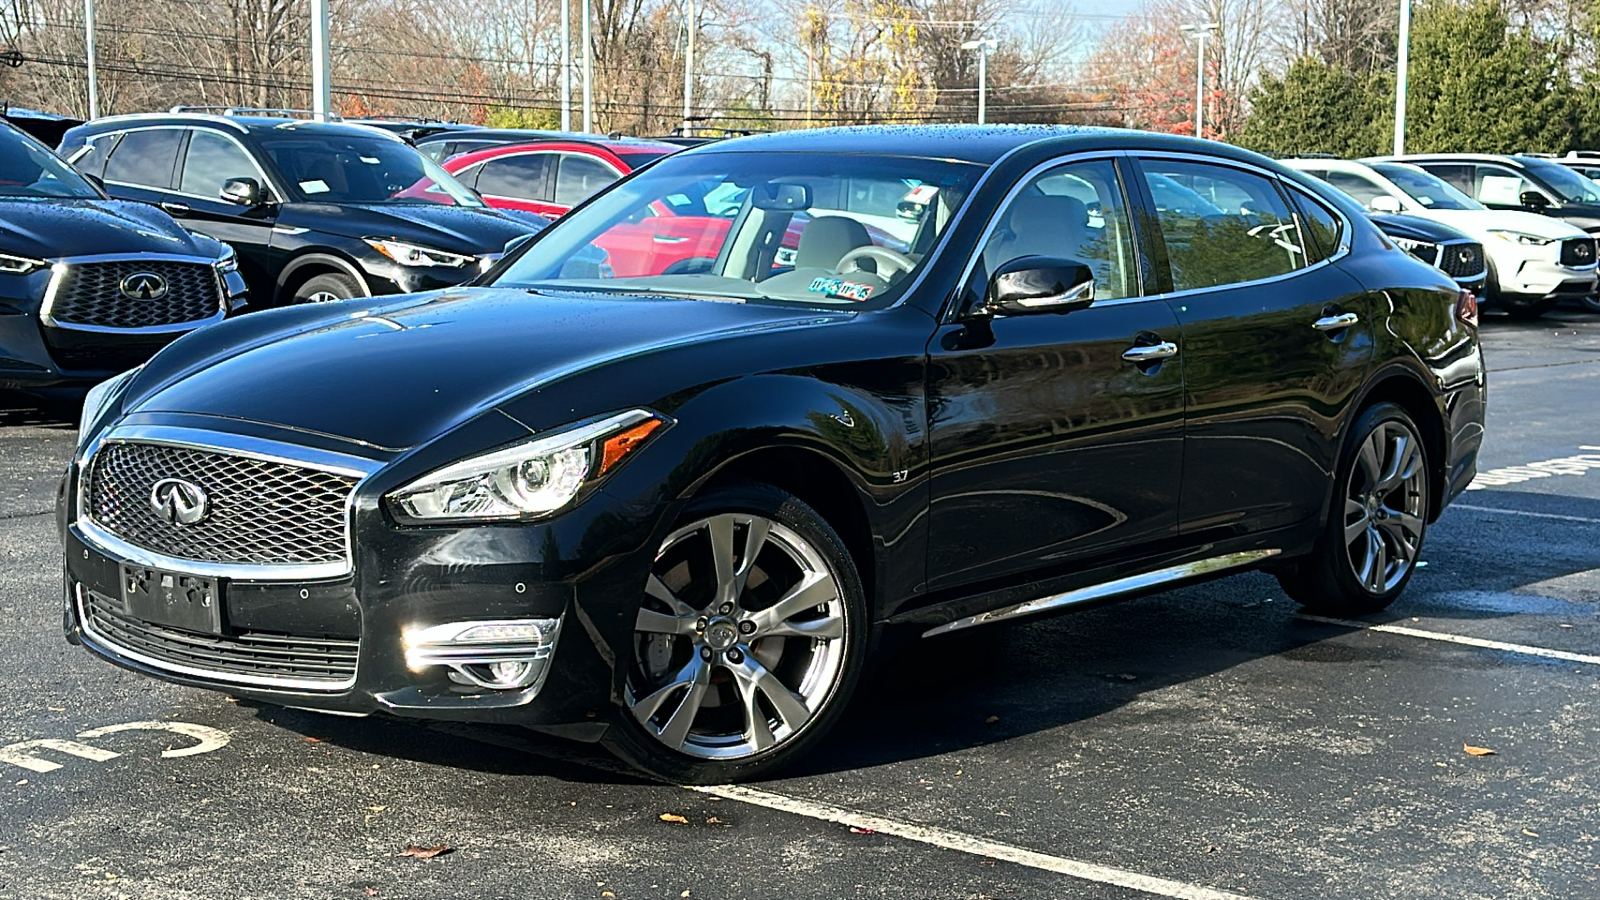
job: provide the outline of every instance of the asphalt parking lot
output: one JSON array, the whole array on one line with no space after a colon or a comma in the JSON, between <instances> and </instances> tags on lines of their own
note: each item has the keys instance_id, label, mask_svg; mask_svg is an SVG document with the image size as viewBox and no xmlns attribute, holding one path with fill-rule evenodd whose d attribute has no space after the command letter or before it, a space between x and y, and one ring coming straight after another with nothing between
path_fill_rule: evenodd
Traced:
<instances>
[{"instance_id":1,"label":"asphalt parking lot","mask_svg":"<svg viewBox=\"0 0 1600 900\"><path fill-rule=\"evenodd\" d=\"M925 642L859 695L845 721L797 772L734 790L704 792L640 781L590 748L505 730L320 715L244 703L135 676L99 662L60 639L60 560L51 511L57 474L72 454L73 426L0 395L0 514L0 669L8 678L0 741L0 898L852 898L1576 898L1600 895L1600 407L1600 318L1565 310L1537 323L1485 320L1492 397L1481 482L1428 532L1425 567L1394 609L1358 624L1306 620L1266 575L1244 575L1092 611ZM397 855L411 846L451 848L430 860Z\"/></svg>"}]
</instances>

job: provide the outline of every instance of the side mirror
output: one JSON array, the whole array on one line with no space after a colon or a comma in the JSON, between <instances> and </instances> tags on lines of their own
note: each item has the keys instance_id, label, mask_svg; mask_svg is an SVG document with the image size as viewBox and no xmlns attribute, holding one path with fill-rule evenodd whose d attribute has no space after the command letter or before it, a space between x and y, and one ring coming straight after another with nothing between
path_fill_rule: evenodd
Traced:
<instances>
[{"instance_id":1,"label":"side mirror","mask_svg":"<svg viewBox=\"0 0 1600 900\"><path fill-rule=\"evenodd\" d=\"M91 184L103 194L106 194L106 186L102 177L98 175L86 173L81 173L83 178Z\"/></svg>"},{"instance_id":2,"label":"side mirror","mask_svg":"<svg viewBox=\"0 0 1600 900\"><path fill-rule=\"evenodd\" d=\"M1398 199L1386 194L1375 196L1369 203L1369 208L1376 212L1390 214L1399 214L1403 209Z\"/></svg>"},{"instance_id":3,"label":"side mirror","mask_svg":"<svg viewBox=\"0 0 1600 900\"><path fill-rule=\"evenodd\" d=\"M1519 199L1522 205L1526 208L1532 211L1542 211L1549 207L1550 201L1541 193L1537 191L1525 191L1520 194Z\"/></svg>"},{"instance_id":4,"label":"side mirror","mask_svg":"<svg viewBox=\"0 0 1600 900\"><path fill-rule=\"evenodd\" d=\"M982 311L992 315L1012 315L1036 313L1063 313L1086 308L1095 300L1094 274L1088 266L1075 260L1035 256L1028 256L1012 260L1000 266L991 277Z\"/></svg>"},{"instance_id":5,"label":"side mirror","mask_svg":"<svg viewBox=\"0 0 1600 900\"><path fill-rule=\"evenodd\" d=\"M228 202L247 207L255 207L262 204L262 189L260 183L253 178L235 178L225 180L219 193L220 198Z\"/></svg>"}]
</instances>

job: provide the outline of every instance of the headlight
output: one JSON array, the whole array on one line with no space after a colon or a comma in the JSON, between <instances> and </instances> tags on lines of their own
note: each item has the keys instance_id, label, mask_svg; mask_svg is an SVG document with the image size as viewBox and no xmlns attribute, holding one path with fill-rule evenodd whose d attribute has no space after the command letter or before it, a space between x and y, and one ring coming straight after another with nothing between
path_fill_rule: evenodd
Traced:
<instances>
[{"instance_id":1,"label":"headlight","mask_svg":"<svg viewBox=\"0 0 1600 900\"><path fill-rule=\"evenodd\" d=\"M1544 246L1556 242L1556 238L1548 238L1533 234L1510 230L1491 229L1489 233L1504 240L1511 242L1529 246Z\"/></svg>"},{"instance_id":2,"label":"headlight","mask_svg":"<svg viewBox=\"0 0 1600 900\"><path fill-rule=\"evenodd\" d=\"M103 415L109 404L117 398L125 386L142 368L141 366L122 373L94 386L86 393L79 422L78 430L80 443L87 439L89 428Z\"/></svg>"},{"instance_id":3,"label":"headlight","mask_svg":"<svg viewBox=\"0 0 1600 900\"><path fill-rule=\"evenodd\" d=\"M413 522L513 520L546 516L568 506L584 487L615 468L669 420L655 413L638 409L572 427L532 441L451 464L391 493L388 498L396 517Z\"/></svg>"},{"instance_id":4,"label":"headlight","mask_svg":"<svg viewBox=\"0 0 1600 900\"><path fill-rule=\"evenodd\" d=\"M0 274L10 274L19 275L28 274L39 269L47 267L48 263L30 258L0 253Z\"/></svg>"},{"instance_id":5,"label":"headlight","mask_svg":"<svg viewBox=\"0 0 1600 900\"><path fill-rule=\"evenodd\" d=\"M1423 260L1431 263L1437 256L1437 244L1431 242L1395 236L1391 236L1390 240L1399 248Z\"/></svg>"},{"instance_id":6,"label":"headlight","mask_svg":"<svg viewBox=\"0 0 1600 900\"><path fill-rule=\"evenodd\" d=\"M231 246L224 244L224 255L213 264L218 272L225 275L238 272L238 263L236 251Z\"/></svg>"},{"instance_id":7,"label":"headlight","mask_svg":"<svg viewBox=\"0 0 1600 900\"><path fill-rule=\"evenodd\" d=\"M386 257L402 265L418 267L429 266L438 266L460 268L472 262L473 257L437 250L399 241L373 238L364 238L364 242Z\"/></svg>"}]
</instances>

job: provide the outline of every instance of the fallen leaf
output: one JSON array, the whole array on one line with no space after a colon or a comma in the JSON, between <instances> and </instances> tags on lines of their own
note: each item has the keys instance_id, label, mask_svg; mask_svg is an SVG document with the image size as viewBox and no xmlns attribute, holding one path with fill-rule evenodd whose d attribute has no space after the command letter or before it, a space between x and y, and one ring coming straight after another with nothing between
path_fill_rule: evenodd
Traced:
<instances>
[{"instance_id":1,"label":"fallen leaf","mask_svg":"<svg viewBox=\"0 0 1600 900\"><path fill-rule=\"evenodd\" d=\"M994 715L989 715L985 720L985 724L993 724L999 721L998 716Z\"/></svg>"},{"instance_id":2,"label":"fallen leaf","mask_svg":"<svg viewBox=\"0 0 1600 900\"><path fill-rule=\"evenodd\" d=\"M446 845L441 845L426 847L415 845L409 845L396 856L402 857L410 857L422 860L430 859L453 852L453 848Z\"/></svg>"},{"instance_id":3,"label":"fallen leaf","mask_svg":"<svg viewBox=\"0 0 1600 900\"><path fill-rule=\"evenodd\" d=\"M876 833L874 829L851 826L849 829L850 832L855 834L870 835Z\"/></svg>"},{"instance_id":4,"label":"fallen leaf","mask_svg":"<svg viewBox=\"0 0 1600 900\"><path fill-rule=\"evenodd\" d=\"M691 891L687 889L681 892L680 897L686 898L690 896Z\"/></svg>"},{"instance_id":5,"label":"fallen leaf","mask_svg":"<svg viewBox=\"0 0 1600 900\"><path fill-rule=\"evenodd\" d=\"M688 824L687 818L681 815L669 813L664 813L659 816L661 821L678 824Z\"/></svg>"},{"instance_id":6,"label":"fallen leaf","mask_svg":"<svg viewBox=\"0 0 1600 900\"><path fill-rule=\"evenodd\" d=\"M371 806L366 808L373 813L380 813L386 810L387 806Z\"/></svg>"},{"instance_id":7,"label":"fallen leaf","mask_svg":"<svg viewBox=\"0 0 1600 900\"><path fill-rule=\"evenodd\" d=\"M1534 837L1540 836L1537 833L1525 828L1522 829L1522 833L1527 836Z\"/></svg>"},{"instance_id":8,"label":"fallen leaf","mask_svg":"<svg viewBox=\"0 0 1600 900\"><path fill-rule=\"evenodd\" d=\"M610 891L604 891L599 895L603 898L613 898L617 895Z\"/></svg>"},{"instance_id":9,"label":"fallen leaf","mask_svg":"<svg viewBox=\"0 0 1600 900\"><path fill-rule=\"evenodd\" d=\"M1488 748L1480 747L1464 744L1463 749L1466 754L1473 756L1482 756L1493 755L1497 752Z\"/></svg>"},{"instance_id":10,"label":"fallen leaf","mask_svg":"<svg viewBox=\"0 0 1600 900\"><path fill-rule=\"evenodd\" d=\"M321 743L322 741L320 738L307 736L303 740L307 743Z\"/></svg>"},{"instance_id":11,"label":"fallen leaf","mask_svg":"<svg viewBox=\"0 0 1600 900\"><path fill-rule=\"evenodd\" d=\"M724 824L720 818L713 816L706 819L706 824Z\"/></svg>"},{"instance_id":12,"label":"fallen leaf","mask_svg":"<svg viewBox=\"0 0 1600 900\"><path fill-rule=\"evenodd\" d=\"M375 887L367 886L364 890L365 895L369 897L376 897L379 893Z\"/></svg>"}]
</instances>

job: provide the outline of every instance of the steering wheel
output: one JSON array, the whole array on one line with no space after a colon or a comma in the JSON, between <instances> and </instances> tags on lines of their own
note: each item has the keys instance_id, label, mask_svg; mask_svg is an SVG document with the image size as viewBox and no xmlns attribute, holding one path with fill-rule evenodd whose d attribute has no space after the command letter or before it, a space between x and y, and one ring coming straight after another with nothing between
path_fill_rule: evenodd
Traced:
<instances>
[{"instance_id":1,"label":"steering wheel","mask_svg":"<svg viewBox=\"0 0 1600 900\"><path fill-rule=\"evenodd\" d=\"M874 245L868 245L851 250L844 254L835 266L835 272L840 275L861 270L860 259L869 258L882 265L888 266L892 271L875 273L886 280L896 272L909 272L915 267L916 262L900 252L887 248Z\"/></svg>"}]
</instances>

